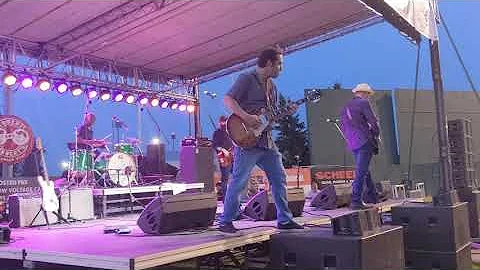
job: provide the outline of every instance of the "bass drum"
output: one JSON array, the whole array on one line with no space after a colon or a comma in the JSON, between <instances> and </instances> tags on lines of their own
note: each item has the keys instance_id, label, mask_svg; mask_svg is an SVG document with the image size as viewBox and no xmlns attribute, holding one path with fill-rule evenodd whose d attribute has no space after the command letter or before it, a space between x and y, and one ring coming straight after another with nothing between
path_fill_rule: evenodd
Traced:
<instances>
[{"instance_id":1,"label":"bass drum","mask_svg":"<svg viewBox=\"0 0 480 270\"><path fill-rule=\"evenodd\" d=\"M115 153L109 160L107 166L107 170L110 180L115 184L124 187L129 186L132 182L136 182L136 174L137 170L134 158L130 155L122 153Z\"/></svg>"}]
</instances>

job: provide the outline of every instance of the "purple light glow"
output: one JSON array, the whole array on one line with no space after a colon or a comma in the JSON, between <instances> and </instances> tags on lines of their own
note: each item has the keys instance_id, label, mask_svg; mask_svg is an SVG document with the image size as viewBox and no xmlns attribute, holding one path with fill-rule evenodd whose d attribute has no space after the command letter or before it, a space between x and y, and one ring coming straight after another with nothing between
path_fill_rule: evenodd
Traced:
<instances>
[{"instance_id":1,"label":"purple light glow","mask_svg":"<svg viewBox=\"0 0 480 270\"><path fill-rule=\"evenodd\" d=\"M148 97L147 97L143 95L143 97L142 95L139 99L139 103L142 105L146 105L149 101Z\"/></svg>"},{"instance_id":2,"label":"purple light glow","mask_svg":"<svg viewBox=\"0 0 480 270\"><path fill-rule=\"evenodd\" d=\"M11 86L15 84L17 80L16 76L12 73L12 72L8 71L4 73L3 80L4 84L8 85L6 86Z\"/></svg>"},{"instance_id":3,"label":"purple light glow","mask_svg":"<svg viewBox=\"0 0 480 270\"><path fill-rule=\"evenodd\" d=\"M50 90L51 86L51 84L48 80L44 79L40 79L37 83L37 87L42 91L46 91Z\"/></svg>"},{"instance_id":4,"label":"purple light glow","mask_svg":"<svg viewBox=\"0 0 480 270\"><path fill-rule=\"evenodd\" d=\"M32 87L33 85L33 79L31 77L25 76L27 77L23 77L22 80L21 85L22 83L23 88L27 89Z\"/></svg>"},{"instance_id":5,"label":"purple light glow","mask_svg":"<svg viewBox=\"0 0 480 270\"><path fill-rule=\"evenodd\" d=\"M126 98L126 102L129 104L130 104L134 103L136 99L134 95L132 94L128 94Z\"/></svg>"},{"instance_id":6,"label":"purple light glow","mask_svg":"<svg viewBox=\"0 0 480 270\"><path fill-rule=\"evenodd\" d=\"M57 92L63 94L61 93L65 93L68 89L68 85L64 82L59 82L56 87Z\"/></svg>"},{"instance_id":7,"label":"purple light glow","mask_svg":"<svg viewBox=\"0 0 480 270\"><path fill-rule=\"evenodd\" d=\"M101 89L100 99L103 101L109 100L111 98L111 94L109 90L105 89L103 89L102 91Z\"/></svg>"},{"instance_id":8,"label":"purple light glow","mask_svg":"<svg viewBox=\"0 0 480 270\"><path fill-rule=\"evenodd\" d=\"M161 104L161 108L167 108L169 104L169 102L165 100L165 102L164 100Z\"/></svg>"},{"instance_id":9,"label":"purple light glow","mask_svg":"<svg viewBox=\"0 0 480 270\"><path fill-rule=\"evenodd\" d=\"M195 110L195 106L191 104L186 107L188 108L186 108L188 113L193 113Z\"/></svg>"}]
</instances>

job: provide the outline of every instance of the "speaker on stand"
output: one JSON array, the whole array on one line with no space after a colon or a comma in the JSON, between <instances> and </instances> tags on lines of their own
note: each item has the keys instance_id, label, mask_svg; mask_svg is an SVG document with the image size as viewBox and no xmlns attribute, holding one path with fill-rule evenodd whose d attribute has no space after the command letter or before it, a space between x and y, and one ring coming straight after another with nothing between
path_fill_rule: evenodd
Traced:
<instances>
[{"instance_id":1,"label":"speaker on stand","mask_svg":"<svg viewBox=\"0 0 480 270\"><path fill-rule=\"evenodd\" d=\"M204 183L204 192L214 192L214 183L213 179L214 175L214 159L213 161L214 153L212 146L203 146L189 145L187 146L182 146L180 153L180 169L177 178L177 180L187 183Z\"/></svg>"}]
</instances>

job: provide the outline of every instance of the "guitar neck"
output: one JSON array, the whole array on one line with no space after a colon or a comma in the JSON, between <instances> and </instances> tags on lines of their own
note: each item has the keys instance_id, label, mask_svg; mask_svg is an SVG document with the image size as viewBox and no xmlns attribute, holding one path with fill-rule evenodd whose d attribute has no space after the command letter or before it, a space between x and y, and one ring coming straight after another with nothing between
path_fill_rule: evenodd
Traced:
<instances>
[{"instance_id":1,"label":"guitar neck","mask_svg":"<svg viewBox=\"0 0 480 270\"><path fill-rule=\"evenodd\" d=\"M271 118L269 122L272 123L277 121L283 118L287 115L289 114L288 106L279 110L278 114L277 114ZM292 104L299 105L300 105L306 102L306 98L302 98L302 99L296 101Z\"/></svg>"}]
</instances>

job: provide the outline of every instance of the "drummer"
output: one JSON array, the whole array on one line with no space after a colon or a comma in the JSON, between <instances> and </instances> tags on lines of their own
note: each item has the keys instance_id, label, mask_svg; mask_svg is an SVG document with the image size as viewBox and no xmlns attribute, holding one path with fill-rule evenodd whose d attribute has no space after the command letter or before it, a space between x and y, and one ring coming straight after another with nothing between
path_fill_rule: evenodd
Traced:
<instances>
[{"instance_id":1,"label":"drummer","mask_svg":"<svg viewBox=\"0 0 480 270\"><path fill-rule=\"evenodd\" d=\"M96 118L95 114L89 112L85 114L85 115L83 123L78 130L77 135L78 144L78 148L83 149L91 149L91 145L87 142L93 140L93 126L95 123Z\"/></svg>"}]
</instances>

